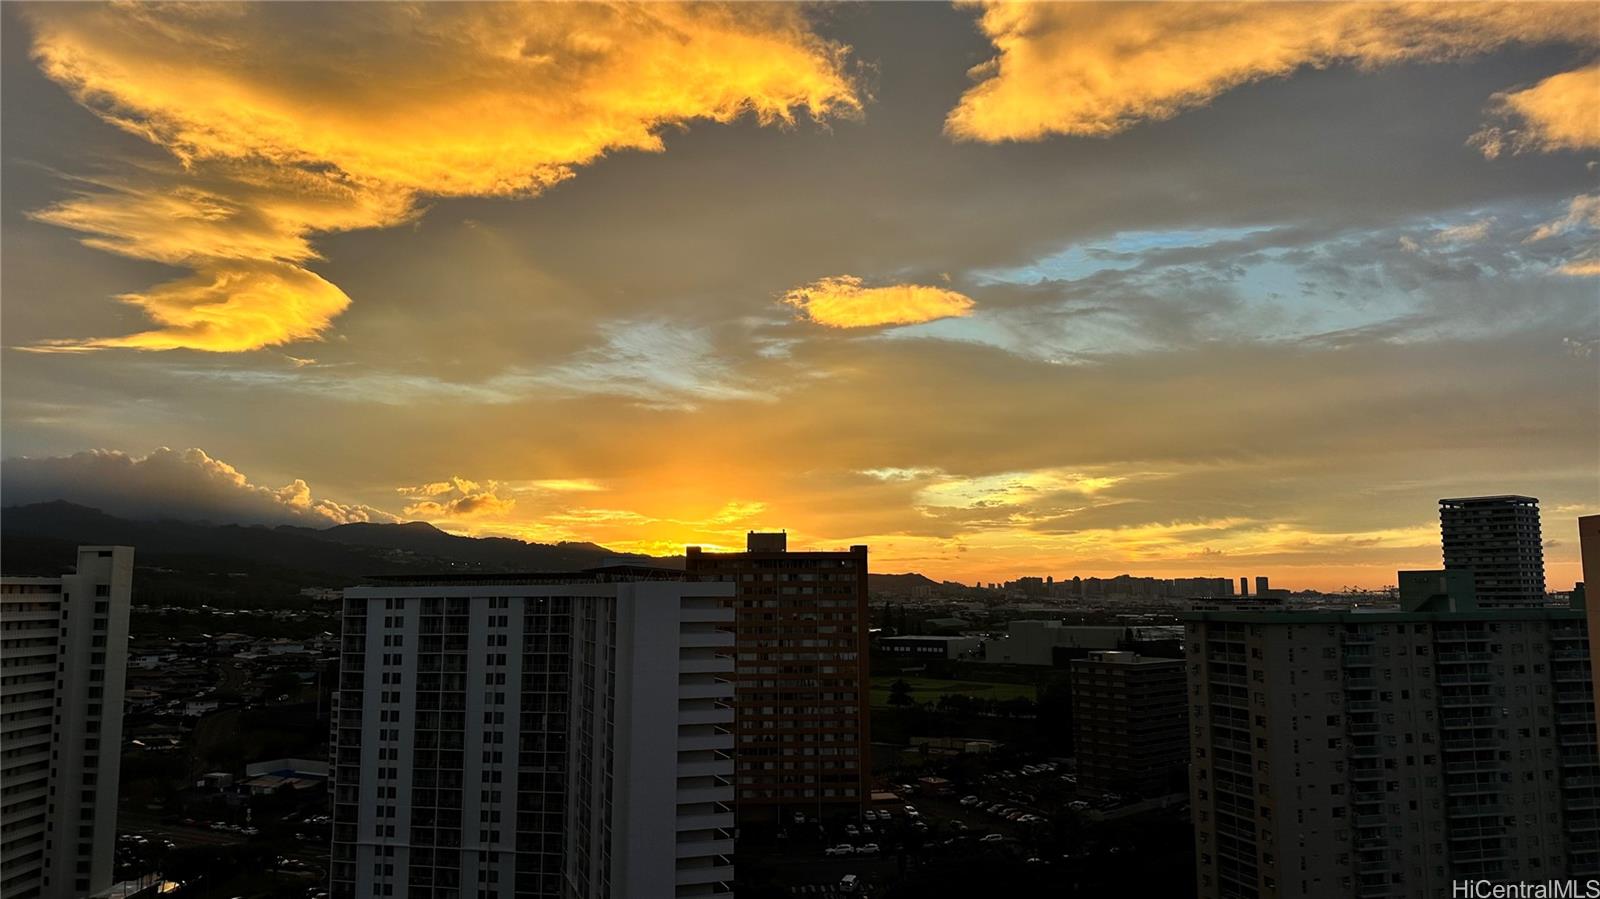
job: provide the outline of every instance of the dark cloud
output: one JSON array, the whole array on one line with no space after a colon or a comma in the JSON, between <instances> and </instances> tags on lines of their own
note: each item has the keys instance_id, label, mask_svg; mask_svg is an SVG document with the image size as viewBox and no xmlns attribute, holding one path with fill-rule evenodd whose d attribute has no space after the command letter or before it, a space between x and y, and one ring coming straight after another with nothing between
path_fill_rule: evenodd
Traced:
<instances>
[{"instance_id":1,"label":"dark cloud","mask_svg":"<svg viewBox=\"0 0 1600 899\"><path fill-rule=\"evenodd\" d=\"M64 499L115 515L143 520L171 519L228 523L327 525L353 522L398 520L391 514L364 505L348 505L313 497L309 486L300 478L279 489L252 484L240 470L195 448L177 451L162 447L141 458L115 451L86 451L63 457L13 457L0 464L0 491L7 506Z\"/></svg>"}]
</instances>

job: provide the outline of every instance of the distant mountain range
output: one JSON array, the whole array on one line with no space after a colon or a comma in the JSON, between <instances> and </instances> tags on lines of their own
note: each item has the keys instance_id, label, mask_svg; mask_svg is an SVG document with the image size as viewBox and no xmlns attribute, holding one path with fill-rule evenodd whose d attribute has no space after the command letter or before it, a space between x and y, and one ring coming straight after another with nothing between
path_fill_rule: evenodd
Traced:
<instances>
[{"instance_id":1,"label":"distant mountain range","mask_svg":"<svg viewBox=\"0 0 1600 899\"><path fill-rule=\"evenodd\" d=\"M122 544L136 547L138 565L211 573L250 573L264 567L301 576L290 578L311 585L348 585L366 575L449 570L498 572L579 570L617 560L672 567L683 562L615 552L591 543L538 544L505 538L470 538L448 534L426 523L336 525L325 529L294 526L269 527L175 521L137 521L115 517L92 508L60 501L0 508L0 566L9 574L52 573L72 564L74 547L81 544Z\"/></svg>"},{"instance_id":2,"label":"distant mountain range","mask_svg":"<svg viewBox=\"0 0 1600 899\"><path fill-rule=\"evenodd\" d=\"M446 533L425 522L390 524L357 523L320 528L297 526L257 526L178 521L140 521L121 518L65 500L0 508L0 569L11 575L52 575L71 568L77 545L116 544L136 547L136 562L142 569L162 569L164 577L193 591L206 590L196 581L243 574L285 588L350 585L369 575L454 571L513 572L574 571L619 561L675 568L683 566L683 557L655 557L617 552L589 542L533 543L498 537L464 537ZM919 574L871 574L871 592L906 596L938 583Z\"/></svg>"}]
</instances>

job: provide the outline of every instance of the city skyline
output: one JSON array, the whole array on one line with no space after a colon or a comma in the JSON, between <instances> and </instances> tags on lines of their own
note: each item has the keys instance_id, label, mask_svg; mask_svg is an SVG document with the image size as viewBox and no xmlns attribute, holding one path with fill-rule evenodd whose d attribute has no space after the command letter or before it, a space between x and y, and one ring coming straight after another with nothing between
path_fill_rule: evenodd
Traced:
<instances>
[{"instance_id":1,"label":"city skyline","mask_svg":"<svg viewBox=\"0 0 1600 899\"><path fill-rule=\"evenodd\" d=\"M742 546L746 531L785 528L800 547L871 545L875 569L973 583L1031 575L1268 576L1281 588L1383 587L1398 569L1439 568L1439 497L1516 493L1540 497L1548 589L1579 581L1576 518L1600 512L1595 470L1600 208L1594 15L1583 4L1202 6L494 7L267 6L6 6L3 67L4 407L5 503L63 498L112 511L269 524L423 520L457 533L591 542L656 555Z\"/></svg>"}]
</instances>

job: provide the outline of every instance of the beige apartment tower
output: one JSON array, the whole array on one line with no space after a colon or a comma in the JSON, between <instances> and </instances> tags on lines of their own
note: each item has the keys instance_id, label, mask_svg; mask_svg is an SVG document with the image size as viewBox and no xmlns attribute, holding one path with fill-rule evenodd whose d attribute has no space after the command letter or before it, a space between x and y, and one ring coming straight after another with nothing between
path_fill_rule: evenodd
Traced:
<instances>
[{"instance_id":1,"label":"beige apartment tower","mask_svg":"<svg viewBox=\"0 0 1600 899\"><path fill-rule=\"evenodd\" d=\"M1090 651L1085 658L1071 661L1074 748L1080 792L1089 795L1113 793L1127 797L1150 798L1184 792L1187 752L1184 660L1146 657L1127 651Z\"/></svg>"}]
</instances>

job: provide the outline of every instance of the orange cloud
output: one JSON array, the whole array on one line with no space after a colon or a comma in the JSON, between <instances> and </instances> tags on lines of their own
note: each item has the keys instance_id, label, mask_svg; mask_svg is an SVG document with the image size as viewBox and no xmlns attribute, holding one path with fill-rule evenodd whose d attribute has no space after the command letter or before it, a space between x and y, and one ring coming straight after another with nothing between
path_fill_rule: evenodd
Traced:
<instances>
[{"instance_id":1,"label":"orange cloud","mask_svg":"<svg viewBox=\"0 0 1600 899\"><path fill-rule=\"evenodd\" d=\"M1204 105L1225 91L1262 79L1286 76L1301 68L1348 63L1370 68L1405 62L1437 61L1483 53L1510 43L1600 43L1591 7L1580 3L1221 3L1123 4L982 2L978 28L993 42L998 54L970 72L978 83L966 92L946 120L946 132L958 139L992 142L1041 139L1049 135L1108 136L1141 122L1171 118L1183 110Z\"/></svg>"},{"instance_id":2,"label":"orange cloud","mask_svg":"<svg viewBox=\"0 0 1600 899\"><path fill-rule=\"evenodd\" d=\"M971 298L952 290L932 286L901 284L867 288L861 278L849 275L822 278L808 285L791 290L781 299L785 304L795 307L807 319L829 327L848 328L918 323L951 317L968 316L975 304Z\"/></svg>"},{"instance_id":3,"label":"orange cloud","mask_svg":"<svg viewBox=\"0 0 1600 899\"><path fill-rule=\"evenodd\" d=\"M1495 158L1507 149L1514 152L1535 151L1583 150L1600 148L1600 62L1573 71L1554 75L1529 88L1498 94L1494 97L1494 111L1498 118L1521 125L1488 126L1473 137L1471 142L1480 147L1486 157Z\"/></svg>"},{"instance_id":4,"label":"orange cloud","mask_svg":"<svg viewBox=\"0 0 1600 899\"><path fill-rule=\"evenodd\" d=\"M845 66L846 48L812 34L802 10L788 5L464 4L318 7L309 25L303 7L274 4L40 5L26 11L39 68L101 118L170 152L183 168L103 181L38 214L39 219L90 234L85 243L125 255L192 267L207 285L252 285L257 289L238 302L205 294L206 328L182 318L155 332L76 345L235 351L316 337L348 303L342 292L303 268L293 277L281 269L268 290L257 275L266 262L299 264L317 258L309 242L315 233L390 226L414 217L417 199L428 196L527 196L572 176L574 169L616 150L662 151L661 130L701 119L726 123L748 114L763 124L792 125L801 109L816 117L857 114L862 102ZM197 284L153 290L159 308L193 307ZM281 324L256 314L273 297Z\"/></svg>"}]
</instances>

